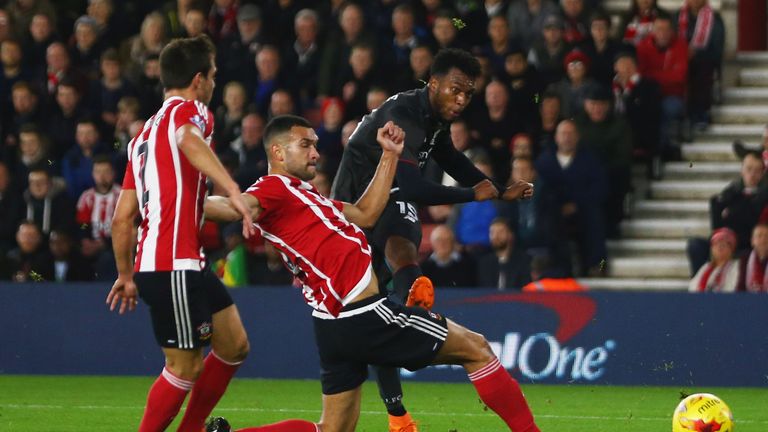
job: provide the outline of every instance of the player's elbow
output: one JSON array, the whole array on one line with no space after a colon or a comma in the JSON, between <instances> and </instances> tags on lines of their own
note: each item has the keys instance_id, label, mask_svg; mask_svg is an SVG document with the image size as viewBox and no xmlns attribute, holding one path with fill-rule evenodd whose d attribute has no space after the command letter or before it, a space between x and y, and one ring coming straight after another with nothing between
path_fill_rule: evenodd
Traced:
<instances>
[{"instance_id":1,"label":"player's elbow","mask_svg":"<svg viewBox=\"0 0 768 432\"><path fill-rule=\"evenodd\" d=\"M357 225L361 228L367 229L371 228L375 225L377 218L373 215L368 214L364 214L359 217L355 223Z\"/></svg>"}]
</instances>

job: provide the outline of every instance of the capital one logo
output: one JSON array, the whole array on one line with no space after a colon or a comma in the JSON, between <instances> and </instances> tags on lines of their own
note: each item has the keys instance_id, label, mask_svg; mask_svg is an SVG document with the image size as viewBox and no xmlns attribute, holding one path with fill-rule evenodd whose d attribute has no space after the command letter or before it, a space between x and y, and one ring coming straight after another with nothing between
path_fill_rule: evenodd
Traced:
<instances>
[{"instance_id":1,"label":"capital one logo","mask_svg":"<svg viewBox=\"0 0 768 432\"><path fill-rule=\"evenodd\" d=\"M497 294L465 299L453 304L470 305L475 304L487 307L492 304L509 303L527 304L547 310L557 316L557 327L553 333L546 331L524 334L514 328L514 319L509 325L509 329L504 334L502 340L489 340L492 349L506 369L519 372L523 378L534 380L594 381L603 376L610 359L610 353L615 350L617 345L613 339L607 339L591 346L575 346L567 343L590 323L596 312L596 305L593 299L585 295L549 293L545 295L530 293L517 293L515 294ZM436 369L453 368L461 369L461 366L437 366Z\"/></svg>"}]
</instances>

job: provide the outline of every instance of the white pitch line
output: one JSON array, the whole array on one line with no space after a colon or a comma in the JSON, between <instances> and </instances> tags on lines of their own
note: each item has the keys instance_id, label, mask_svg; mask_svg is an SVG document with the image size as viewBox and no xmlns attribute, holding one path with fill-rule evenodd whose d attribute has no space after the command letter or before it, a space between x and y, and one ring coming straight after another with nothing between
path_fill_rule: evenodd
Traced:
<instances>
[{"instance_id":1,"label":"white pitch line","mask_svg":"<svg viewBox=\"0 0 768 432\"><path fill-rule=\"evenodd\" d=\"M542 414L534 416L537 418L579 420L624 421L667 421L671 419L664 417L589 416ZM0 408L19 409L81 409L85 410L102 409L144 410L144 406L106 406L84 405L69 406L57 405L34 405L12 404L0 404ZM281 408L277 409L269 408L220 407L216 408L216 412L250 412L283 413L320 414L322 410L316 409L301 409ZM415 415L445 417L495 417L494 413L455 413L420 411L411 411ZM736 423L745 424L768 424L768 420L737 420ZM382 411L364 411L360 414L371 415L380 415Z\"/></svg>"}]
</instances>

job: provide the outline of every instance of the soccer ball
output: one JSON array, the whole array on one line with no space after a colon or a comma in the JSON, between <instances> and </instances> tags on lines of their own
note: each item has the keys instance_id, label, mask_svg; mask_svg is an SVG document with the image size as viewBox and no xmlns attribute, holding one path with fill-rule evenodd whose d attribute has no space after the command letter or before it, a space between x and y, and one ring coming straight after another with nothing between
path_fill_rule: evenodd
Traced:
<instances>
[{"instance_id":1,"label":"soccer ball","mask_svg":"<svg viewBox=\"0 0 768 432\"><path fill-rule=\"evenodd\" d=\"M732 414L729 408L721 399L714 395L705 393L699 393L690 395L680 402L675 411L673 417L672 432L734 432L734 424Z\"/></svg>"}]
</instances>

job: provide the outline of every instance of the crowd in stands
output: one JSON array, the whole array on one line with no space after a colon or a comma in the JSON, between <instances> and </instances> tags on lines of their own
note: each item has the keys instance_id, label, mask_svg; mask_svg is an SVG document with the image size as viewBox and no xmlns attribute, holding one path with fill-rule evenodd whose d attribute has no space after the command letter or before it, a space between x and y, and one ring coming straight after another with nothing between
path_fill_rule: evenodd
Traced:
<instances>
[{"instance_id":1,"label":"crowd in stands","mask_svg":"<svg viewBox=\"0 0 768 432\"><path fill-rule=\"evenodd\" d=\"M215 115L215 151L243 189L268 171L261 140L266 122L273 116L290 113L305 116L316 126L322 162L314 185L324 194L329 192L344 146L360 118L395 93L424 86L433 57L443 47L463 48L475 54L483 67L471 105L451 127L453 141L482 171L502 185L515 178L535 183L536 195L532 200L509 203L491 201L418 209L425 226L424 270L440 286L487 286L518 290L531 282L531 261L535 277L602 276L607 268L606 239L619 236L634 163L647 164L649 177L662 177L661 161L679 159L684 119L701 129L708 126L713 90L722 59L725 30L720 16L703 0L684 0L679 10L663 11L654 0L634 0L616 27L599 0L380 0L365 1L257 0L182 0L162 2L131 0L6 0L0 9L0 278L7 280L113 280L115 273L110 244L110 221L126 165L125 146L163 102L158 61L160 51L171 38L208 34L217 46L217 87L210 107ZM206 223L203 228L204 244L212 266L229 285L290 283L277 252L257 240L244 242L237 229ZM436 166L426 166L427 173L435 182L452 183Z\"/></svg>"},{"instance_id":2,"label":"crowd in stands","mask_svg":"<svg viewBox=\"0 0 768 432\"><path fill-rule=\"evenodd\" d=\"M749 149L738 141L734 143L734 151L741 160L741 169L740 176L732 181L719 193L710 199L710 223L713 231L709 239L701 238L690 238L687 247L693 277L688 291L697 292L711 291L720 292L746 291L751 292L768 292L768 227L768 178L765 174L768 167L768 127L765 128L762 148Z\"/></svg>"}]
</instances>

